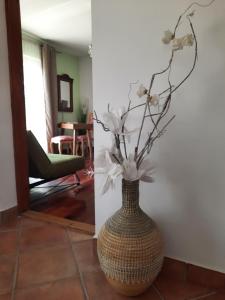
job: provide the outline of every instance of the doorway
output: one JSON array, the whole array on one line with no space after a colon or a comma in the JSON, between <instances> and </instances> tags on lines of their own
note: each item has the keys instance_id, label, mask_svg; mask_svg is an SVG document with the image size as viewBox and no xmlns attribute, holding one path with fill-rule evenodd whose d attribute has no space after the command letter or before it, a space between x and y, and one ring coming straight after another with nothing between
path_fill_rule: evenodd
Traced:
<instances>
[{"instance_id":1,"label":"doorway","mask_svg":"<svg viewBox=\"0 0 225 300\"><path fill-rule=\"evenodd\" d=\"M23 56L22 47L21 20L20 15L20 6L18 1L5 1L7 26L8 42L9 54L10 76L11 86L13 126L14 138L15 161L16 169L17 194L18 196L18 206L20 213L30 208L30 194L28 178L29 178L27 152L28 152L26 136L26 123L24 99L23 81L22 54ZM79 104L81 109L85 109L85 95L80 95ZM65 112L58 115L58 121L68 121L68 117ZM62 50L57 49L59 55L62 55ZM14 49L18 49L17 53L14 52ZM78 101L75 104L76 107L78 105ZM21 143L22 142L23 146L21 149ZM24 1L25 3L30 1ZM71 178L67 179L71 181Z\"/></svg>"}]
</instances>

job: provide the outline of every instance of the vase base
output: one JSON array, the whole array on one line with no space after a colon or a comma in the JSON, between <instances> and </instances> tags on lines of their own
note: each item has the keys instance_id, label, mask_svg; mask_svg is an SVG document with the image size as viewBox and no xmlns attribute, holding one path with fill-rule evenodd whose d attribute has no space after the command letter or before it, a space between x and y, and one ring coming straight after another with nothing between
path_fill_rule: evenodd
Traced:
<instances>
[{"instance_id":1,"label":"vase base","mask_svg":"<svg viewBox=\"0 0 225 300\"><path fill-rule=\"evenodd\" d=\"M106 277L111 286L120 294L124 295L125 296L129 296L134 297L139 295L145 292L150 286L152 282L153 281L142 283L126 284L108 277Z\"/></svg>"}]
</instances>

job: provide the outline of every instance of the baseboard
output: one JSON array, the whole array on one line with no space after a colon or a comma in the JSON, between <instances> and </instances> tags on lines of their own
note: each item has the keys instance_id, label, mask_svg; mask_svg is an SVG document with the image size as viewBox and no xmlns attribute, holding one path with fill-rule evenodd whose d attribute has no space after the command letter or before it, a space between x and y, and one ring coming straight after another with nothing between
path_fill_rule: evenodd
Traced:
<instances>
[{"instance_id":1,"label":"baseboard","mask_svg":"<svg viewBox=\"0 0 225 300\"><path fill-rule=\"evenodd\" d=\"M184 262L174 259L166 257L165 257L163 266L162 271L162 275L164 275L171 278L179 280L182 280L208 287L218 289L225 289L225 274L223 273L208 269Z\"/></svg>"},{"instance_id":2,"label":"baseboard","mask_svg":"<svg viewBox=\"0 0 225 300\"><path fill-rule=\"evenodd\" d=\"M4 211L1 211L0 214L0 225L5 225L16 220L16 219L18 215L18 211L17 206L10 208Z\"/></svg>"}]
</instances>

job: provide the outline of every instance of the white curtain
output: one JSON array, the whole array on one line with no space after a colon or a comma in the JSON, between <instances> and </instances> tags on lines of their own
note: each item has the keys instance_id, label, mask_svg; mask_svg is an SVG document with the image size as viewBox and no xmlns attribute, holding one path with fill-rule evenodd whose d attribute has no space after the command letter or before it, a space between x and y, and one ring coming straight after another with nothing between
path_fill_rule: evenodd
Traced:
<instances>
[{"instance_id":1,"label":"white curtain","mask_svg":"<svg viewBox=\"0 0 225 300\"><path fill-rule=\"evenodd\" d=\"M23 59L24 81L25 98L26 116L26 126L27 130L31 130L45 151L47 151L46 121L45 114L45 108L44 91L42 70L42 66L40 44L30 41L23 40Z\"/></svg>"},{"instance_id":2,"label":"white curtain","mask_svg":"<svg viewBox=\"0 0 225 300\"><path fill-rule=\"evenodd\" d=\"M57 135L57 82L56 59L56 54L55 49L47 44L43 44L41 48L42 66L44 89L45 107L46 127L47 133L48 149L50 152L50 141L53 136Z\"/></svg>"}]
</instances>

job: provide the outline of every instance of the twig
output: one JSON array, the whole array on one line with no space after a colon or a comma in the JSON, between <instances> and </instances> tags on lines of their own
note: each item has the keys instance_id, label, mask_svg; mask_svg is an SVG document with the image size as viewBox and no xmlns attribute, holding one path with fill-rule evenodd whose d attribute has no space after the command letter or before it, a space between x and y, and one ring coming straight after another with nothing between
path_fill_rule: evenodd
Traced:
<instances>
[{"instance_id":1,"label":"twig","mask_svg":"<svg viewBox=\"0 0 225 300\"><path fill-rule=\"evenodd\" d=\"M190 76L192 73L195 67L197 61L198 53L198 47L196 35L194 30L193 25L189 17L187 17L189 21L192 32L195 42L195 55L193 64L191 69L187 75L185 77L171 92L171 94L175 92Z\"/></svg>"},{"instance_id":2,"label":"twig","mask_svg":"<svg viewBox=\"0 0 225 300\"><path fill-rule=\"evenodd\" d=\"M95 116L96 117L92 119L94 120L98 123L96 124L100 124L105 132L109 132L110 130L105 126L103 122L98 119L96 111L94 111Z\"/></svg>"},{"instance_id":3,"label":"twig","mask_svg":"<svg viewBox=\"0 0 225 300\"><path fill-rule=\"evenodd\" d=\"M153 145L153 144L157 138L161 137L162 135L165 131L165 130L168 126L173 120L175 117L175 115L172 115L174 116L169 119L169 120L157 134L154 138L150 138L150 143L148 143L147 148L149 148L148 151L148 155L150 151ZM139 168L141 164L145 157L144 154L143 154L141 158L138 159L137 163L137 167Z\"/></svg>"},{"instance_id":4,"label":"twig","mask_svg":"<svg viewBox=\"0 0 225 300\"><path fill-rule=\"evenodd\" d=\"M136 82L132 83L129 84L129 88L128 97L129 101L127 111L126 113L121 116L121 121L125 116L125 114L127 114L129 112L131 104L132 100L131 102L130 94L132 89L132 85L135 84L139 83L138 82L137 80ZM125 135L123 134L122 136L124 148L124 153L127 160L128 155L127 157L127 153L126 142ZM127 120L125 120L122 127L122 133L124 133L125 125L125 121Z\"/></svg>"}]
</instances>

